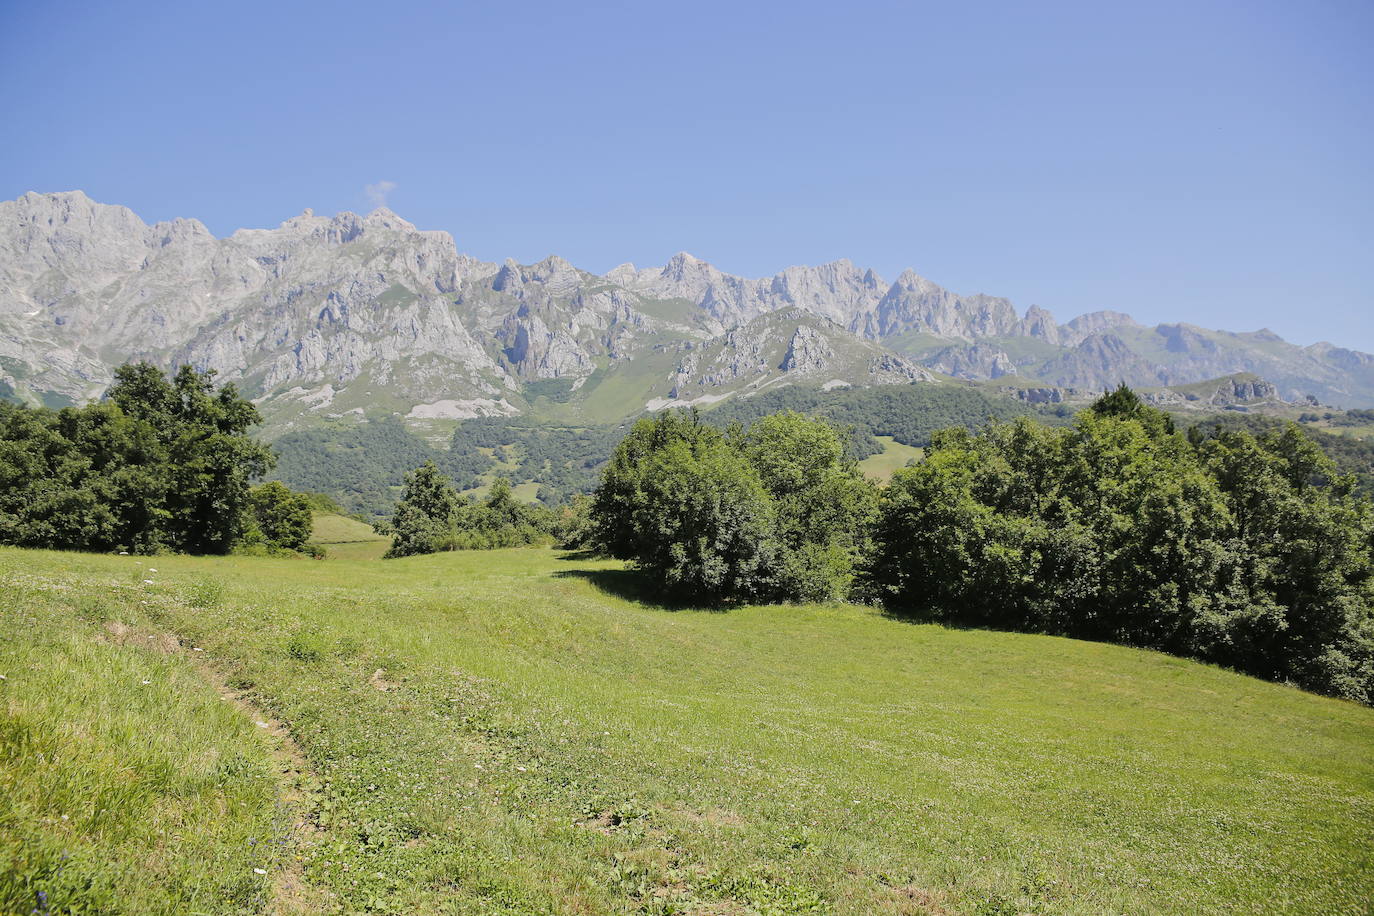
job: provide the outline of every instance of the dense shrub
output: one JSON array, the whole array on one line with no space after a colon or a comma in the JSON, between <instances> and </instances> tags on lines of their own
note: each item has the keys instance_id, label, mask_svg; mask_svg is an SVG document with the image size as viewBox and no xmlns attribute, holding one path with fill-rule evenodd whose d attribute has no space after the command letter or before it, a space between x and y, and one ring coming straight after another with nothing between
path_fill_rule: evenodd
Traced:
<instances>
[{"instance_id":1,"label":"dense shrub","mask_svg":"<svg viewBox=\"0 0 1374 916\"><path fill-rule=\"evenodd\" d=\"M461 549L490 549L552 542L558 529L559 516L548 509L522 504L513 497L509 481L500 478L493 483L485 500L477 503L459 496L443 473L430 461L406 476L404 491L386 531L392 535L393 543L386 557L398 557Z\"/></svg>"},{"instance_id":2,"label":"dense shrub","mask_svg":"<svg viewBox=\"0 0 1374 916\"><path fill-rule=\"evenodd\" d=\"M870 572L871 586L889 605L906 613L955 622L1117 641L1197 657L1367 702L1374 696L1374 591L1371 586L1374 527L1369 503L1352 495L1353 481L1338 475L1331 461L1295 427L1257 437L1241 430L1183 438L1164 414L1144 406L1123 388L1080 415L1071 429L1049 429L1024 420L994 425L978 435L955 429L936 436L922 463L897 473L883 497Z\"/></svg>"},{"instance_id":3,"label":"dense shrub","mask_svg":"<svg viewBox=\"0 0 1374 916\"><path fill-rule=\"evenodd\" d=\"M846 595L877 497L846 454L841 436L829 425L788 412L769 417L745 432L737 428L724 432L703 423L696 413L667 412L638 422L616 450L591 501L591 542L614 556L634 560L664 592L679 600L715 603L749 600L827 600Z\"/></svg>"}]
</instances>

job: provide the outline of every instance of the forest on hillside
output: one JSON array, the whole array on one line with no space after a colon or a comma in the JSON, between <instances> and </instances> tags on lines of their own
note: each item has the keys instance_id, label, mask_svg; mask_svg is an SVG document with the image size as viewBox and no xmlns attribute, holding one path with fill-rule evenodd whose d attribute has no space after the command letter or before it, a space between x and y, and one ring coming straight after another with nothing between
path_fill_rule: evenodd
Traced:
<instances>
[{"instance_id":1,"label":"forest on hillside","mask_svg":"<svg viewBox=\"0 0 1374 916\"><path fill-rule=\"evenodd\" d=\"M436 448L408 430L399 418L391 417L343 427L322 427L285 434L272 444L279 457L274 475L295 490L330 493L348 511L370 518L388 517L398 497L406 474L430 460L460 489L471 490L500 475L515 484L535 483L539 500L549 508L564 505L577 495L590 492L630 424L567 426L532 423L528 418L478 418L462 421L445 448ZM966 388L914 385L824 392L790 387L731 402L701 412L704 421L720 429L787 410L823 418L846 431L848 454L857 460L882 451L878 435L916 447L927 445L935 431L955 426L975 431L990 421L1030 415L1050 424L1067 423L1071 412L1059 404L1043 409Z\"/></svg>"}]
</instances>

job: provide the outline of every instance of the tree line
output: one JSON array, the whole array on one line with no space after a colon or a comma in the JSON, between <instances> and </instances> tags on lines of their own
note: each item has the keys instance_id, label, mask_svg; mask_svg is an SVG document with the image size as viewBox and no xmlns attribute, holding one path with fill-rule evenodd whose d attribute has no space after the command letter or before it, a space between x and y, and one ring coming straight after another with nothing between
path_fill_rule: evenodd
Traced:
<instances>
[{"instance_id":1,"label":"tree line","mask_svg":"<svg viewBox=\"0 0 1374 916\"><path fill-rule=\"evenodd\" d=\"M309 501L279 483L251 485L273 466L273 451L248 433L259 420L257 409L230 385L215 389L212 374L184 366L170 379L155 367L144 363L120 367L103 401L82 407L32 408L0 401L0 543L24 547L143 553L166 551L220 555L236 548L301 550L312 532Z\"/></svg>"},{"instance_id":2,"label":"tree line","mask_svg":"<svg viewBox=\"0 0 1374 916\"><path fill-rule=\"evenodd\" d=\"M1068 427L1050 427L1024 416L977 431L957 427L934 434L922 462L898 472L882 491L858 473L843 434L825 422L786 412L720 431L693 413L666 413L637 423L617 449L590 504L585 544L635 564L666 599L719 604L765 601L861 600L918 619L1112 641L1188 656L1366 703L1374 699L1374 506L1297 425L1259 432L1223 427L1178 431L1167 414L1145 405L1124 385L1079 414Z\"/></svg>"},{"instance_id":3,"label":"tree line","mask_svg":"<svg viewBox=\"0 0 1374 916\"><path fill-rule=\"evenodd\" d=\"M390 558L463 549L488 549L555 543L562 528L561 516L548 508L524 503L515 498L509 480L500 477L491 485L485 499L479 501L459 493L433 462L429 461L406 476L403 492L390 522L373 526L380 532L390 534L394 542L385 557Z\"/></svg>"}]
</instances>

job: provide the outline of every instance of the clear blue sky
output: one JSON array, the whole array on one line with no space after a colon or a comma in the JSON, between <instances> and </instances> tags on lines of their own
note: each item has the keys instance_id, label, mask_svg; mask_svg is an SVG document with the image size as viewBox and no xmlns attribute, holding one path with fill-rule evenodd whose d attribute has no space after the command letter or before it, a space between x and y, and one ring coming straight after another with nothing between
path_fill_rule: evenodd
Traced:
<instances>
[{"instance_id":1,"label":"clear blue sky","mask_svg":"<svg viewBox=\"0 0 1374 916\"><path fill-rule=\"evenodd\" d=\"M959 292L990 292L1051 308L1061 320L1098 307L1243 331L1267 325L1300 344L1324 339L1374 352L1374 3L1364 0L1284 2L996 3L607 3L21 2L0 0L0 196L76 188L152 220L194 215L220 235L242 226L273 226L304 208L368 210L367 186L390 182L389 206L422 227L451 230L461 249L486 259L532 261L554 252L598 273L629 259L644 267L685 249L732 272L764 276L788 265L848 257L891 278L907 266Z\"/></svg>"}]
</instances>

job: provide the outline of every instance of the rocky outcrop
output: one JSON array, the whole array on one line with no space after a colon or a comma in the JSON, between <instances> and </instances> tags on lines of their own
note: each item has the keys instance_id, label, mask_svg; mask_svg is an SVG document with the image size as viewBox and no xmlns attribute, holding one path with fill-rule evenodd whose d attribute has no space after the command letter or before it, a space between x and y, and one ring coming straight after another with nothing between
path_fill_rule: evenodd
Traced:
<instances>
[{"instance_id":1,"label":"rocky outcrop","mask_svg":"<svg viewBox=\"0 0 1374 916\"><path fill-rule=\"evenodd\" d=\"M1063 403L1079 395L1077 390L1058 387L1045 386L1041 387L1016 387L1008 386L998 389L1002 393L1028 403L1039 404Z\"/></svg>"},{"instance_id":2,"label":"rocky outcrop","mask_svg":"<svg viewBox=\"0 0 1374 916\"><path fill-rule=\"evenodd\" d=\"M961 297L909 271L905 271L878 303L874 316L877 337L917 333L958 340L972 340L983 337L1014 334L1020 321L1008 300L981 295Z\"/></svg>"},{"instance_id":3,"label":"rocky outcrop","mask_svg":"<svg viewBox=\"0 0 1374 916\"><path fill-rule=\"evenodd\" d=\"M807 372L824 370L828 367L835 354L822 333L812 327L803 325L797 327L788 346L786 354L779 368L785 371Z\"/></svg>"},{"instance_id":4,"label":"rocky outcrop","mask_svg":"<svg viewBox=\"0 0 1374 916\"><path fill-rule=\"evenodd\" d=\"M994 345L980 342L972 344L947 347L921 360L922 364L938 372L958 378L973 379L995 379L1017 374L1016 365L1006 353Z\"/></svg>"},{"instance_id":5,"label":"rocky outcrop","mask_svg":"<svg viewBox=\"0 0 1374 916\"><path fill-rule=\"evenodd\" d=\"M1142 393L1142 398L1148 403L1160 406L1219 407L1276 405L1281 406L1290 403L1281 394L1276 386L1264 379L1249 373L1242 373L1185 386L1167 387Z\"/></svg>"}]
</instances>

